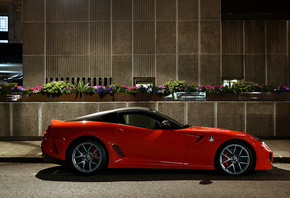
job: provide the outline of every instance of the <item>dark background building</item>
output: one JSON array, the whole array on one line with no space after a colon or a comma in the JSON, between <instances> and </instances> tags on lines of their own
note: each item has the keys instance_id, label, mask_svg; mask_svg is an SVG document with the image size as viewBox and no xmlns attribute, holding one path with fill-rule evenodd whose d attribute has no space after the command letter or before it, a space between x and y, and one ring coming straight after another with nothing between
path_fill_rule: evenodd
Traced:
<instances>
[{"instance_id":1,"label":"dark background building","mask_svg":"<svg viewBox=\"0 0 290 198\"><path fill-rule=\"evenodd\" d=\"M9 43L23 43L23 61L24 87L41 85L50 80L73 79L84 79L88 81L94 79L105 78L117 83L130 86L134 84L136 79L146 79L160 85L172 79L184 80L199 85L209 85L221 84L223 80L236 79L243 79L263 84L289 85L290 67L289 55L290 37L289 16L290 4L288 0L155 0L24 0L23 8L17 4L23 1L17 0L0 0L0 15L9 17Z\"/></svg>"}]
</instances>

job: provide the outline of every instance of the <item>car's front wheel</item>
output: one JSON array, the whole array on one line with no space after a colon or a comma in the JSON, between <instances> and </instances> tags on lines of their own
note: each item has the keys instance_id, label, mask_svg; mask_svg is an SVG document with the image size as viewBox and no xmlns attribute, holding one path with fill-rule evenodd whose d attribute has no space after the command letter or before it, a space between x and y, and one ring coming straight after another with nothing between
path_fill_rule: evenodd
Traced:
<instances>
[{"instance_id":1,"label":"car's front wheel","mask_svg":"<svg viewBox=\"0 0 290 198\"><path fill-rule=\"evenodd\" d=\"M75 171L79 173L87 175L94 174L95 174L103 170L106 166L107 162L107 158L105 150L103 146L99 143L95 141L89 140L85 140L77 143L73 145L70 149L67 158L68 156L68 163L71 168Z\"/></svg>"},{"instance_id":2,"label":"car's front wheel","mask_svg":"<svg viewBox=\"0 0 290 198\"><path fill-rule=\"evenodd\" d=\"M219 148L215 160L215 165L217 169L223 173L231 175L243 175L248 173L253 169L253 165L254 161L253 154L250 148L245 144L241 142L237 141L233 142L231 142L226 144Z\"/></svg>"}]
</instances>

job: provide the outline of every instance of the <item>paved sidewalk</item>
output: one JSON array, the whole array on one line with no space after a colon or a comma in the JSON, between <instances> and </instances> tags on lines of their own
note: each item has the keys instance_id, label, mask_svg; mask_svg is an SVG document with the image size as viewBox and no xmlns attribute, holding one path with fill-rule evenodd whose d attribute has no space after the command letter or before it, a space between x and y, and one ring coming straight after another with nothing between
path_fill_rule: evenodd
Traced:
<instances>
[{"instance_id":1,"label":"paved sidewalk","mask_svg":"<svg viewBox=\"0 0 290 198\"><path fill-rule=\"evenodd\" d=\"M40 146L41 141L0 141L0 162L43 162L41 149ZM275 140L265 140L265 141L269 147L273 150L274 154L274 162L279 162L290 163L290 139L279 139Z\"/></svg>"}]
</instances>

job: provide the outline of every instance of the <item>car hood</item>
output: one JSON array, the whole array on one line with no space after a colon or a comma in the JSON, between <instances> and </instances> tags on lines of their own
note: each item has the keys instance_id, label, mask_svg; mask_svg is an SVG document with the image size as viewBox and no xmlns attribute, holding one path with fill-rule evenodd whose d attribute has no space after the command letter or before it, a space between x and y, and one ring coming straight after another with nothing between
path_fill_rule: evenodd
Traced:
<instances>
[{"instance_id":1,"label":"car hood","mask_svg":"<svg viewBox=\"0 0 290 198\"><path fill-rule=\"evenodd\" d=\"M234 135L243 136L248 135L248 134L241 132L231 130L227 129L216 128L210 127L197 127L193 126L195 127L190 127L183 130L184 133L187 134L197 134L195 135L202 134L217 134Z\"/></svg>"}]
</instances>

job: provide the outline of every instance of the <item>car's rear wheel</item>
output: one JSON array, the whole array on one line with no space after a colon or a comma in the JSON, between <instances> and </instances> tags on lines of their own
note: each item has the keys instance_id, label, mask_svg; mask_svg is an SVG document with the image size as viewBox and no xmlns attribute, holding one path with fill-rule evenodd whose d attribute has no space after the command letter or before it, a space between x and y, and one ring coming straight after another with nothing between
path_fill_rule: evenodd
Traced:
<instances>
[{"instance_id":1,"label":"car's rear wheel","mask_svg":"<svg viewBox=\"0 0 290 198\"><path fill-rule=\"evenodd\" d=\"M245 144L241 142L237 141L233 142L230 142L226 144L219 148L219 149L216 156L215 161L216 168L220 171L225 174L232 175L243 175L249 173L253 168L254 161L253 154L250 148Z\"/></svg>"},{"instance_id":2,"label":"car's rear wheel","mask_svg":"<svg viewBox=\"0 0 290 198\"><path fill-rule=\"evenodd\" d=\"M103 170L106 166L107 162L107 158L105 150L103 146L99 143L95 141L89 140L85 140L77 143L73 145L70 149L67 158L68 156L68 161L69 165L72 169L78 173L84 174L86 175L95 174Z\"/></svg>"}]
</instances>

